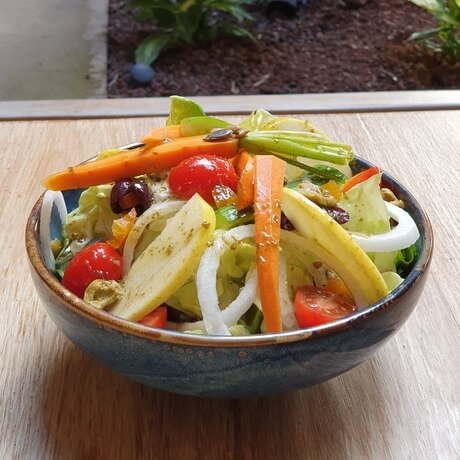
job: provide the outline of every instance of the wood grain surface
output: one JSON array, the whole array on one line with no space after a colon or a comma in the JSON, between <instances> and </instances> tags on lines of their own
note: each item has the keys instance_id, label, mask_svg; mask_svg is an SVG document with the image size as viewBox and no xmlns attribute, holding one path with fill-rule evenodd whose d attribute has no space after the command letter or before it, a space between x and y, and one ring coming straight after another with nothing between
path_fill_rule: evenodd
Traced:
<instances>
[{"instance_id":1,"label":"wood grain surface","mask_svg":"<svg viewBox=\"0 0 460 460\"><path fill-rule=\"evenodd\" d=\"M378 459L458 459L460 450L460 386L459 281L460 269L459 200L460 111L312 115L308 118L332 137L353 144L356 153L375 162L405 183L421 202L431 217L435 235L435 253L425 293L406 325L369 361L342 376L316 387L266 398L243 400L217 400L193 398L170 394L135 383L102 367L77 349L60 333L47 315L35 292L29 275L23 237L28 212L42 190L40 180L49 173L81 161L104 149L135 141L150 128L163 123L164 118L110 119L63 121L21 121L0 123L1 154L0 221L1 318L0 323L1 366L0 373L0 459Z\"/></svg>"},{"instance_id":2,"label":"wood grain surface","mask_svg":"<svg viewBox=\"0 0 460 460\"><path fill-rule=\"evenodd\" d=\"M409 110L437 110L460 109L460 90L393 91L306 94L268 95L250 95L198 96L193 99L206 108L207 112L217 114L244 114L262 106L267 110L278 113L319 113L392 111ZM152 98L115 98L102 101L97 99L14 101L0 101L0 120L65 119L168 116L170 105L170 97L154 97Z\"/></svg>"}]
</instances>

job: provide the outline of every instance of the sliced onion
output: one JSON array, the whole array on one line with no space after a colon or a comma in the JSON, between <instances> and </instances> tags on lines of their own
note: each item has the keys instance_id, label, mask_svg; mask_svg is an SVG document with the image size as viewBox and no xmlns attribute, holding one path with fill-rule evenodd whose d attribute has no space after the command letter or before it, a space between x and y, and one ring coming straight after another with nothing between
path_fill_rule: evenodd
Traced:
<instances>
[{"instance_id":1,"label":"sliced onion","mask_svg":"<svg viewBox=\"0 0 460 460\"><path fill-rule=\"evenodd\" d=\"M397 221L399 224L388 232L381 234L369 236L364 236L356 234L352 234L353 240L366 252L388 252L395 251L409 247L417 241L420 235L417 227L411 216L404 210L390 203L386 202L386 204L390 217Z\"/></svg>"},{"instance_id":2,"label":"sliced onion","mask_svg":"<svg viewBox=\"0 0 460 460\"><path fill-rule=\"evenodd\" d=\"M289 293L287 275L287 269L286 258L282 251L279 257L279 294L280 300L281 318L283 330L291 330L298 329L298 324L294 312L293 304L290 298Z\"/></svg>"},{"instance_id":3,"label":"sliced onion","mask_svg":"<svg viewBox=\"0 0 460 460\"><path fill-rule=\"evenodd\" d=\"M222 235L222 239L228 244L231 245L233 241L231 240L240 241L246 238L250 238L255 236L255 224L247 224L249 225L244 225L236 227L226 232Z\"/></svg>"},{"instance_id":4,"label":"sliced onion","mask_svg":"<svg viewBox=\"0 0 460 460\"><path fill-rule=\"evenodd\" d=\"M211 335L230 335L228 328L225 324L223 318L222 313L219 307L217 289L217 272L222 254L226 251L227 247L220 237L218 238L211 247L207 249L201 259L197 273L196 278L197 293L200 306L202 311L203 319L207 333Z\"/></svg>"},{"instance_id":5,"label":"sliced onion","mask_svg":"<svg viewBox=\"0 0 460 460\"><path fill-rule=\"evenodd\" d=\"M151 205L136 221L133 227L129 233L124 245L123 254L123 276L127 273L131 267L135 249L137 244L145 229L154 219L163 218L171 214L173 214L179 211L185 203L185 201L168 201Z\"/></svg>"},{"instance_id":6,"label":"sliced onion","mask_svg":"<svg viewBox=\"0 0 460 460\"><path fill-rule=\"evenodd\" d=\"M234 324L250 307L257 295L257 275L255 270L248 275L245 285L241 290L238 296L226 309L222 311L219 306L217 290L217 271L220 264L220 258L233 242L254 236L255 225L243 225L230 230L223 234L221 238L216 239L211 247L207 249L201 259L196 277L197 293L203 316L203 321L208 334L217 335L230 335L228 327Z\"/></svg>"},{"instance_id":7,"label":"sliced onion","mask_svg":"<svg viewBox=\"0 0 460 460\"><path fill-rule=\"evenodd\" d=\"M222 312L223 321L227 327L229 327L237 323L240 317L246 313L254 302L257 297L257 289L258 283L256 270L254 268L248 272L244 286L240 291L238 295Z\"/></svg>"},{"instance_id":8,"label":"sliced onion","mask_svg":"<svg viewBox=\"0 0 460 460\"><path fill-rule=\"evenodd\" d=\"M54 206L56 206L62 226L66 222L67 214L67 209L63 194L59 191L55 191L47 190L44 195L44 196L41 208L40 219L40 244L45 265L50 270L55 270L55 258L51 248L51 228L50 230L52 213Z\"/></svg>"}]
</instances>

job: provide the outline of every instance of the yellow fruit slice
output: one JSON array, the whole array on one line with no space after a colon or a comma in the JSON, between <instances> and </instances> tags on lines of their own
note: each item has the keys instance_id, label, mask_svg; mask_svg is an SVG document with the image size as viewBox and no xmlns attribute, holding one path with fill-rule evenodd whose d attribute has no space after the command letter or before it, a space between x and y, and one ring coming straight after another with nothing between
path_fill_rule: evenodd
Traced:
<instances>
[{"instance_id":1,"label":"yellow fruit slice","mask_svg":"<svg viewBox=\"0 0 460 460\"><path fill-rule=\"evenodd\" d=\"M187 202L175 216L170 219L161 233L142 253L135 262L122 282L124 294L122 299L109 311L115 315L129 320L136 321L155 309L165 301L178 289L184 284L197 268L201 257L215 229L215 214L212 208L197 193Z\"/></svg>"},{"instance_id":2,"label":"yellow fruit slice","mask_svg":"<svg viewBox=\"0 0 460 460\"><path fill-rule=\"evenodd\" d=\"M283 188L282 210L301 236L306 240L307 250L320 261L337 274L343 281L349 290L357 306L362 307L376 302L388 293L388 289L382 276L376 267L367 255L348 233L323 210L307 198L292 189Z\"/></svg>"}]
</instances>

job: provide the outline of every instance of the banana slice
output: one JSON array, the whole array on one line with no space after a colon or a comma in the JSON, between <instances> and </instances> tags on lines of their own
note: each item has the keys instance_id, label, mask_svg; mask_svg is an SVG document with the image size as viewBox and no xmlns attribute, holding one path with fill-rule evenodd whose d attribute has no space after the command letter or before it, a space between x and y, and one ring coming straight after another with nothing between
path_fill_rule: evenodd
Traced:
<instances>
[{"instance_id":1,"label":"banana slice","mask_svg":"<svg viewBox=\"0 0 460 460\"><path fill-rule=\"evenodd\" d=\"M197 193L187 202L175 216L170 219L161 233L142 253L135 262L122 282L124 294L122 299L109 311L115 315L129 320L136 321L155 309L170 297L175 291L181 287L196 270L200 259L215 229L215 214L213 210Z\"/></svg>"},{"instance_id":2,"label":"banana slice","mask_svg":"<svg viewBox=\"0 0 460 460\"><path fill-rule=\"evenodd\" d=\"M308 246L306 249L340 277L349 289L357 306L362 307L376 302L388 293L388 289L382 276L370 259L357 243L355 243L349 233L345 230L324 211L311 201L294 190L283 188L282 210L301 236L305 239Z\"/></svg>"}]
</instances>

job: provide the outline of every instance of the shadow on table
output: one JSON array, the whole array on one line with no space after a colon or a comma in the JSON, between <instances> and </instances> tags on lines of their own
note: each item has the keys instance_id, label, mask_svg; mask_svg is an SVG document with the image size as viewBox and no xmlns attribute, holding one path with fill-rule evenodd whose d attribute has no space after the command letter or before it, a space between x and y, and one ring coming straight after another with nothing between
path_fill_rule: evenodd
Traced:
<instances>
[{"instance_id":1,"label":"shadow on table","mask_svg":"<svg viewBox=\"0 0 460 460\"><path fill-rule=\"evenodd\" d=\"M385 409L387 395L380 393L378 374L385 371L385 361L376 358L343 376L321 385L304 390L265 398L241 400L224 400L196 398L171 394L135 383L101 366L69 343L60 353L56 352L55 364L43 381L41 414L43 443L46 447L46 458L73 459L207 459L350 458L354 455L365 456L369 453L365 445L379 443L385 445L389 429Z\"/></svg>"}]
</instances>

